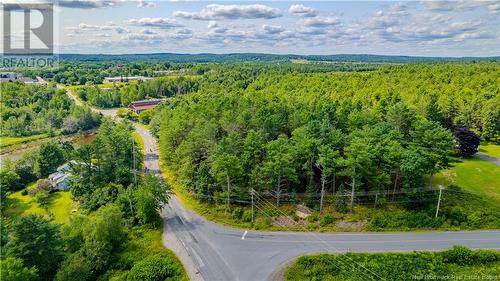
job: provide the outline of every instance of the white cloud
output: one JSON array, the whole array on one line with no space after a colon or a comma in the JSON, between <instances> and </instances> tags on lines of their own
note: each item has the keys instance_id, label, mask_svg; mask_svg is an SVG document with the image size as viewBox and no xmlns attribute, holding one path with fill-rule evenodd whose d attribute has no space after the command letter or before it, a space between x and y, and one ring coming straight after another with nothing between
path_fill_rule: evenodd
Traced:
<instances>
[{"instance_id":1,"label":"white cloud","mask_svg":"<svg viewBox=\"0 0 500 281\"><path fill-rule=\"evenodd\" d=\"M155 31L150 29L143 29L138 33L143 34L148 34L150 35L157 34L159 33Z\"/></svg>"},{"instance_id":2,"label":"white cloud","mask_svg":"<svg viewBox=\"0 0 500 281\"><path fill-rule=\"evenodd\" d=\"M329 17L318 16L314 17L305 19L302 23L306 26L311 27L320 27L331 26L340 24L340 19L336 17Z\"/></svg>"},{"instance_id":3,"label":"white cloud","mask_svg":"<svg viewBox=\"0 0 500 281\"><path fill-rule=\"evenodd\" d=\"M198 20L216 20L239 19L252 19L261 18L268 19L280 17L282 16L282 12L278 9L259 4L247 5L228 5L210 4L199 12L195 12L177 11L173 13L175 17Z\"/></svg>"},{"instance_id":4,"label":"white cloud","mask_svg":"<svg viewBox=\"0 0 500 281\"><path fill-rule=\"evenodd\" d=\"M492 4L487 6L487 7L491 14L492 13L500 13L500 3L496 3L498 4Z\"/></svg>"},{"instance_id":5,"label":"white cloud","mask_svg":"<svg viewBox=\"0 0 500 281\"><path fill-rule=\"evenodd\" d=\"M110 7L115 7L120 5L122 1L120 0L60 0L57 2L59 6L68 8L85 9L99 8Z\"/></svg>"},{"instance_id":6,"label":"white cloud","mask_svg":"<svg viewBox=\"0 0 500 281\"><path fill-rule=\"evenodd\" d=\"M262 27L262 28L266 33L271 34L277 34L282 32L286 30L284 28L280 26L268 25L264 24Z\"/></svg>"},{"instance_id":7,"label":"white cloud","mask_svg":"<svg viewBox=\"0 0 500 281\"><path fill-rule=\"evenodd\" d=\"M306 17L313 17L317 15L317 11L314 8L305 6L301 4L294 4L296 5L291 5L288 11L289 11L289 13Z\"/></svg>"},{"instance_id":8,"label":"white cloud","mask_svg":"<svg viewBox=\"0 0 500 281\"><path fill-rule=\"evenodd\" d=\"M218 27L218 23L215 21L212 20L208 22L207 28L211 29L214 28Z\"/></svg>"},{"instance_id":9,"label":"white cloud","mask_svg":"<svg viewBox=\"0 0 500 281\"><path fill-rule=\"evenodd\" d=\"M73 33L79 33L91 31L110 31L112 30L120 34L124 33L128 33L131 31L123 27L119 26L118 26L112 23L113 22L109 22L105 25L98 25L82 23L78 24L78 26L74 27L69 27L65 28L65 29L73 31Z\"/></svg>"},{"instance_id":10,"label":"white cloud","mask_svg":"<svg viewBox=\"0 0 500 281\"><path fill-rule=\"evenodd\" d=\"M424 1L424 6L427 10L434 11L470 11L482 7L487 7L493 3L489 1L465 0L460 1Z\"/></svg>"},{"instance_id":11,"label":"white cloud","mask_svg":"<svg viewBox=\"0 0 500 281\"><path fill-rule=\"evenodd\" d=\"M151 27L160 27L164 28L181 27L182 25L177 22L177 21L173 19L163 18L142 18L138 19L129 19L128 24L140 26Z\"/></svg>"},{"instance_id":12,"label":"white cloud","mask_svg":"<svg viewBox=\"0 0 500 281\"><path fill-rule=\"evenodd\" d=\"M152 2L148 2L143 0L140 0L137 6L137 7L146 8L152 8L156 7L156 3Z\"/></svg>"}]
</instances>

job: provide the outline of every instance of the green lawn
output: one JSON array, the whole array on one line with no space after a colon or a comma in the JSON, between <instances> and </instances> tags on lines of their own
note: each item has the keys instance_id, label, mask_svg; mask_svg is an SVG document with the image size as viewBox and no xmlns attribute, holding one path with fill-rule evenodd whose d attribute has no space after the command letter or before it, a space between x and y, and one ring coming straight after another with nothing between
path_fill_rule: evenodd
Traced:
<instances>
[{"instance_id":1,"label":"green lawn","mask_svg":"<svg viewBox=\"0 0 500 281\"><path fill-rule=\"evenodd\" d=\"M500 145L492 144L493 143L489 143L487 144L481 144L479 148L479 151L493 157L500 157Z\"/></svg>"},{"instance_id":2,"label":"green lawn","mask_svg":"<svg viewBox=\"0 0 500 281\"><path fill-rule=\"evenodd\" d=\"M23 137L19 137L1 136L0 139L0 148L2 148L18 144L26 143L32 141L47 138L49 134L38 134L40 135L35 135Z\"/></svg>"},{"instance_id":3,"label":"green lawn","mask_svg":"<svg viewBox=\"0 0 500 281\"><path fill-rule=\"evenodd\" d=\"M473 158L462 159L459 163L454 163L452 168L443 171L439 174L435 176L433 182L435 185L440 184L446 186L454 185L459 187L466 191L480 196L486 199L490 199L497 202L500 202L500 166L499 166L487 161L472 157Z\"/></svg>"},{"instance_id":4,"label":"green lawn","mask_svg":"<svg viewBox=\"0 0 500 281\"><path fill-rule=\"evenodd\" d=\"M28 195L22 195L22 190L9 195L7 204L9 204L4 214L8 217L14 218L19 216L31 214L37 214L49 217L51 215L53 216L54 222L61 224L68 222L72 211L77 208L77 203L72 201L70 193L67 191L63 191L52 193L50 197L50 201L47 210L41 207L35 200L34 196Z\"/></svg>"}]
</instances>

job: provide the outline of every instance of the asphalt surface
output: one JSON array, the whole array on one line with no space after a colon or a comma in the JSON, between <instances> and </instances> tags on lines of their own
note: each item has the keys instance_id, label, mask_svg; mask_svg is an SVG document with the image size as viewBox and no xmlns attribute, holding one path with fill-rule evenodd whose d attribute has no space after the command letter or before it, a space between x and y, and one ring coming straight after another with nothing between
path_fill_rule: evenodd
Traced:
<instances>
[{"instance_id":1,"label":"asphalt surface","mask_svg":"<svg viewBox=\"0 0 500 281\"><path fill-rule=\"evenodd\" d=\"M175 195L163 210L164 226L163 241L165 246L173 250L181 260L192 280L223 281L258 281L269 280L277 268L291 259L305 254L323 252L333 253L348 252L375 252L429 250L439 250L446 249L458 244L464 245L471 248L483 248L500 249L500 230L488 231L432 232L370 233L342 233L270 232L249 231L222 226L206 220L198 215L183 207ZM148 172L160 174L156 140L147 130L139 125L134 126L144 140L145 168ZM371 272L347 261L350 266L355 266L366 274L366 280L379 280L375 272ZM113 112L106 110L96 110L108 116L112 116Z\"/></svg>"}]
</instances>

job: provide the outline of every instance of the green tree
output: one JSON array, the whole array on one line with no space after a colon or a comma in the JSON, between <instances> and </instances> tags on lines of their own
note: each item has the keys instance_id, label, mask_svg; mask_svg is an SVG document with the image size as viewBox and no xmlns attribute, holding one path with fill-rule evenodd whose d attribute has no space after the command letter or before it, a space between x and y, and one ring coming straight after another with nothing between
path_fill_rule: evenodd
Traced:
<instances>
[{"instance_id":1,"label":"green tree","mask_svg":"<svg viewBox=\"0 0 500 281\"><path fill-rule=\"evenodd\" d=\"M294 167L292 147L287 137L281 135L275 140L271 141L266 144L266 156L262 168L267 182L271 188L274 186L276 198L276 205L280 206L280 197L283 190L287 183L296 181L296 171Z\"/></svg>"},{"instance_id":2,"label":"green tree","mask_svg":"<svg viewBox=\"0 0 500 281\"><path fill-rule=\"evenodd\" d=\"M64 261L56 275L55 280L58 281L82 281L91 280L92 274L92 267L89 263L89 260L82 255L81 252L77 252L69 256L69 258Z\"/></svg>"},{"instance_id":3,"label":"green tree","mask_svg":"<svg viewBox=\"0 0 500 281\"><path fill-rule=\"evenodd\" d=\"M29 281L36 280L38 276L37 275L37 270L34 266L30 268L25 267L23 263L22 259L18 258L8 257L4 257L0 260L0 264L1 280L4 281Z\"/></svg>"},{"instance_id":4,"label":"green tree","mask_svg":"<svg viewBox=\"0 0 500 281\"><path fill-rule=\"evenodd\" d=\"M126 235L124 229L122 215L119 209L116 205L109 204L100 208L86 219L83 229L84 244L83 245L83 254L92 266L93 272L102 272L109 264L112 252L120 247L124 240Z\"/></svg>"},{"instance_id":5,"label":"green tree","mask_svg":"<svg viewBox=\"0 0 500 281\"><path fill-rule=\"evenodd\" d=\"M162 207L167 204L171 194L170 186L165 183L161 178L149 173L144 178L141 184L134 194L134 198L136 203L136 215L140 222L147 224L148 223L155 226L161 221L160 212Z\"/></svg>"},{"instance_id":6,"label":"green tree","mask_svg":"<svg viewBox=\"0 0 500 281\"><path fill-rule=\"evenodd\" d=\"M141 112L140 111L138 118L140 123L141 122L143 124L149 124L151 120L153 114L153 110L151 109L147 109L149 110L145 110Z\"/></svg>"},{"instance_id":7,"label":"green tree","mask_svg":"<svg viewBox=\"0 0 500 281\"><path fill-rule=\"evenodd\" d=\"M58 268L64 257L63 243L60 237L59 228L57 225L51 223L42 217L37 215L30 215L25 217L22 217L12 224L9 235L9 240L6 246L8 255L22 259L26 267L36 267L38 271L38 280L51 280L54 276Z\"/></svg>"},{"instance_id":8,"label":"green tree","mask_svg":"<svg viewBox=\"0 0 500 281\"><path fill-rule=\"evenodd\" d=\"M321 213L323 209L323 202L327 184L331 179L333 182L333 186L335 189L335 174L340 165L341 160L339 152L326 145L322 145L324 146L319 147L319 157L316 164L321 171L321 186L320 209Z\"/></svg>"},{"instance_id":9,"label":"green tree","mask_svg":"<svg viewBox=\"0 0 500 281\"><path fill-rule=\"evenodd\" d=\"M51 141L41 145L39 151L36 163L35 170L36 173L39 178L42 178L47 176L55 171L57 167L64 163L65 160L64 155L64 151L59 144L53 141Z\"/></svg>"}]
</instances>

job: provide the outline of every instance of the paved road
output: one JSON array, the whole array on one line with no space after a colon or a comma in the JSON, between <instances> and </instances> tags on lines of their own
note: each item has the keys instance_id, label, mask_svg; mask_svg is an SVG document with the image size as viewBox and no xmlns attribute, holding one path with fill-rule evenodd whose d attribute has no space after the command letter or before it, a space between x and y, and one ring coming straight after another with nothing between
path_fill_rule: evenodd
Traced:
<instances>
[{"instance_id":1,"label":"paved road","mask_svg":"<svg viewBox=\"0 0 500 281\"><path fill-rule=\"evenodd\" d=\"M178 199L174 196L168 205L163 209L164 225L163 239L165 246L173 250L184 264L188 273L192 280L223 281L256 281L267 280L276 268L290 259L307 253L322 252L328 252L333 253L351 251L355 252L386 251L438 250L445 249L457 244L461 244L473 248L491 248L500 249L500 230L491 231L404 233L338 233L332 234L248 231L226 227L210 222L186 209L181 205ZM139 125L134 126L144 140L145 168L152 172L159 173L159 165L156 141L148 131ZM379 280L371 273L366 271L367 279Z\"/></svg>"}]
</instances>

